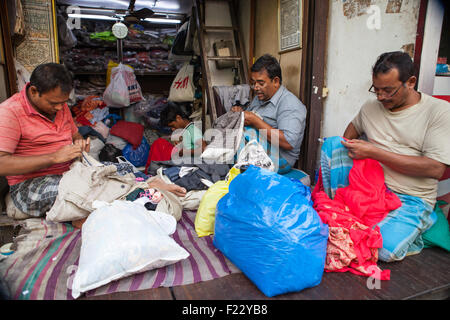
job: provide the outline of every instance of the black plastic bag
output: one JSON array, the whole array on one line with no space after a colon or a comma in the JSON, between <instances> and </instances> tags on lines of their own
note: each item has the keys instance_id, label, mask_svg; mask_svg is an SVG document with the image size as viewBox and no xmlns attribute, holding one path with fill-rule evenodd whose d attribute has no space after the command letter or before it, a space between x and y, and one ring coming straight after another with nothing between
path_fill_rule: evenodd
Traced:
<instances>
[{"instance_id":1,"label":"black plastic bag","mask_svg":"<svg viewBox=\"0 0 450 320\"><path fill-rule=\"evenodd\" d=\"M107 143L100 152L99 155L99 160L102 162L111 162L118 163L117 157L122 155L122 151L114 146L114 145Z\"/></svg>"}]
</instances>

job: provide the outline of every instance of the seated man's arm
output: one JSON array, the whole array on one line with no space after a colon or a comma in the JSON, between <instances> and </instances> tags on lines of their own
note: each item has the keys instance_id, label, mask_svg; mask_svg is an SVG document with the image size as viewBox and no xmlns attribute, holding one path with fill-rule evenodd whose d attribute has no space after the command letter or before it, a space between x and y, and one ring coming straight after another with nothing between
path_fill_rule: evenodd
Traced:
<instances>
[{"instance_id":1,"label":"seated man's arm","mask_svg":"<svg viewBox=\"0 0 450 320\"><path fill-rule=\"evenodd\" d=\"M256 129L263 129L267 130L267 140L272 144L277 145L277 140L279 141L278 146L286 150L292 150L293 146L290 145L285 136L283 131L278 129L274 128L268 124L262 119L252 112L248 111L244 111L245 115L245 126L251 126Z\"/></svg>"},{"instance_id":2,"label":"seated man's arm","mask_svg":"<svg viewBox=\"0 0 450 320\"><path fill-rule=\"evenodd\" d=\"M57 150L56 152L47 154L32 156L16 156L6 152L0 152L0 176L17 175L25 174L37 171L49 167L53 165L70 161L81 156L81 147L77 145L67 145Z\"/></svg>"},{"instance_id":3,"label":"seated man's arm","mask_svg":"<svg viewBox=\"0 0 450 320\"><path fill-rule=\"evenodd\" d=\"M84 151L89 152L90 148L90 139L89 137L85 140L81 134L77 131L73 134L72 138L74 145L76 145L80 146L82 151Z\"/></svg>"},{"instance_id":4,"label":"seated man's arm","mask_svg":"<svg viewBox=\"0 0 450 320\"><path fill-rule=\"evenodd\" d=\"M354 139L346 142L342 140L342 144L349 150L349 157L353 159L364 159L368 158L376 160L396 171L406 175L431 178L440 179L447 167L445 164L425 156L417 156L403 155L384 150L377 147L371 143L363 140Z\"/></svg>"},{"instance_id":5,"label":"seated man's arm","mask_svg":"<svg viewBox=\"0 0 450 320\"><path fill-rule=\"evenodd\" d=\"M346 129L344 133L344 138L351 140L352 139L357 139L360 135L357 131L355 127L352 122L350 122Z\"/></svg>"}]
</instances>

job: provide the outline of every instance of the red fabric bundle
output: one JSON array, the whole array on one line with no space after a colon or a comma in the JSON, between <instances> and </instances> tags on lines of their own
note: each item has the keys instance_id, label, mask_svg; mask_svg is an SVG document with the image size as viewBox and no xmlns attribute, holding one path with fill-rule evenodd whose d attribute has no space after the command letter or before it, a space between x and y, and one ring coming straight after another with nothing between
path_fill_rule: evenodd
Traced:
<instances>
[{"instance_id":1,"label":"red fabric bundle","mask_svg":"<svg viewBox=\"0 0 450 320\"><path fill-rule=\"evenodd\" d=\"M382 238L379 227L375 226L391 211L401 206L401 201L395 194L387 189L384 183L384 175L382 167L377 161L371 159L353 160L353 166L349 174L349 186L337 189L333 201L323 190L322 177L320 172L318 181L312 193L312 199L316 210L324 223L328 224L330 232L327 249L327 255L325 267L326 271L343 272L349 271L356 274L370 276L383 280L390 280L390 270L381 271L376 264L378 257L378 248L382 248Z\"/></svg>"},{"instance_id":2,"label":"red fabric bundle","mask_svg":"<svg viewBox=\"0 0 450 320\"><path fill-rule=\"evenodd\" d=\"M157 138L152 144L150 149L149 154L145 168L145 174L148 174L148 168L150 165L152 160L153 161L167 161L171 160L172 150L173 152L174 147L170 142L163 138Z\"/></svg>"},{"instance_id":3,"label":"red fabric bundle","mask_svg":"<svg viewBox=\"0 0 450 320\"><path fill-rule=\"evenodd\" d=\"M111 134L121 138L125 140L131 144L134 150L139 147L142 141L143 136L144 132L144 126L139 123L130 122L122 120L119 120L116 124L111 127L110 134Z\"/></svg>"}]
</instances>

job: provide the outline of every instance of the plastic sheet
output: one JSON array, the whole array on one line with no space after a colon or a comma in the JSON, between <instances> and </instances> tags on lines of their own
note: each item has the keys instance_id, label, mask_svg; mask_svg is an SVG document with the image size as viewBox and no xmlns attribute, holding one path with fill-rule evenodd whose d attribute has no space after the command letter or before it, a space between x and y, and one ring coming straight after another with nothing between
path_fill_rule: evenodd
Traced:
<instances>
[{"instance_id":1,"label":"plastic sheet","mask_svg":"<svg viewBox=\"0 0 450 320\"><path fill-rule=\"evenodd\" d=\"M138 148L134 150L132 145L128 143L122 151L124 157L136 167L145 166L146 164L149 153L150 147L148 143L145 138L142 138L142 141Z\"/></svg>"},{"instance_id":2,"label":"plastic sheet","mask_svg":"<svg viewBox=\"0 0 450 320\"><path fill-rule=\"evenodd\" d=\"M244 273L265 295L270 297L289 292L294 292L318 285L321 281L324 269L328 234L328 226L322 223L317 213L313 208L309 189L298 181L294 181L275 173L251 165L245 172L238 175L230 184L228 193L219 200L216 208L214 245Z\"/></svg>"}]
</instances>

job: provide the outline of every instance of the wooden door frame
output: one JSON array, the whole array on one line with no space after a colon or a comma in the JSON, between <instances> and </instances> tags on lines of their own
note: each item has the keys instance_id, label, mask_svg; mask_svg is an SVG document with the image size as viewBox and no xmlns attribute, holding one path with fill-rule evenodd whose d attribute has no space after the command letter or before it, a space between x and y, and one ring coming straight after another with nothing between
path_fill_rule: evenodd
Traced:
<instances>
[{"instance_id":1,"label":"wooden door frame","mask_svg":"<svg viewBox=\"0 0 450 320\"><path fill-rule=\"evenodd\" d=\"M329 5L329 1L303 0L303 27L302 44L302 58L300 84L300 100L305 104L307 111L306 126L297 167L304 171L310 176L312 185L314 181L317 158L319 154L320 146L319 140L321 132L321 126L323 110L323 97L322 95L324 86L326 58Z\"/></svg>"},{"instance_id":2,"label":"wooden door frame","mask_svg":"<svg viewBox=\"0 0 450 320\"><path fill-rule=\"evenodd\" d=\"M5 70L7 74L6 78L7 82L7 93L10 97L17 92L16 72L15 67L13 55L13 50L11 38L10 28L8 16L7 3L6 1L0 1L0 9L3 44L3 47L5 59Z\"/></svg>"},{"instance_id":3,"label":"wooden door frame","mask_svg":"<svg viewBox=\"0 0 450 320\"><path fill-rule=\"evenodd\" d=\"M428 5L428 0L420 0L420 4L419 11L417 28L415 45L414 50L414 59L413 57L415 73L417 78L416 85L417 90L419 75L420 77L420 68L422 51L424 36L425 23L426 13Z\"/></svg>"}]
</instances>

